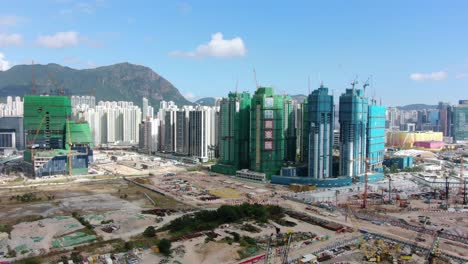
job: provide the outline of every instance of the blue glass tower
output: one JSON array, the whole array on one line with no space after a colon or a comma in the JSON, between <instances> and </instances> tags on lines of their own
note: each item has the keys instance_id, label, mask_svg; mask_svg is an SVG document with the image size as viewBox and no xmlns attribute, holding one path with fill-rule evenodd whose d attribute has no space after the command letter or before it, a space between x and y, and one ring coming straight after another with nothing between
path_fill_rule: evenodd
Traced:
<instances>
[{"instance_id":1,"label":"blue glass tower","mask_svg":"<svg viewBox=\"0 0 468 264\"><path fill-rule=\"evenodd\" d=\"M368 115L368 99L364 95L363 90L351 88L353 89L346 89L346 92L340 96L339 103L340 142L340 176L354 177L365 173L366 148L367 139L366 135L367 131Z\"/></svg>"},{"instance_id":2,"label":"blue glass tower","mask_svg":"<svg viewBox=\"0 0 468 264\"><path fill-rule=\"evenodd\" d=\"M376 105L376 101L372 101L368 108L368 115L367 148L367 154L369 165L369 170L372 171L382 172L383 168L382 164L384 159L385 145L385 129L386 107L384 106Z\"/></svg>"},{"instance_id":3,"label":"blue glass tower","mask_svg":"<svg viewBox=\"0 0 468 264\"><path fill-rule=\"evenodd\" d=\"M332 176L332 166L333 158L332 154L333 148L334 109L333 96L328 94L328 89L321 85L318 89L314 90L308 97L308 140L308 176L317 179L324 179Z\"/></svg>"}]
</instances>

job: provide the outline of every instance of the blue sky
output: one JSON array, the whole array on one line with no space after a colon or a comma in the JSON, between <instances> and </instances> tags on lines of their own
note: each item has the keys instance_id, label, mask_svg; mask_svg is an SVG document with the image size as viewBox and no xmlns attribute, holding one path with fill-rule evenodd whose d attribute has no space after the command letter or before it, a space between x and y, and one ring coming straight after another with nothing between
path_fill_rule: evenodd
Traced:
<instances>
[{"instance_id":1,"label":"blue sky","mask_svg":"<svg viewBox=\"0 0 468 264\"><path fill-rule=\"evenodd\" d=\"M0 70L16 64L30 63L32 59L42 64L53 62L76 68L92 68L126 61L150 67L170 81L189 99L211 96L224 96L235 87L238 79L238 90L255 91L253 69L256 69L258 82L262 85L272 85L279 93L304 94L308 92L307 80L310 76L312 90L318 86L321 80L337 95L343 92L356 75L361 84L372 75L372 84L367 94L382 99L383 104L390 106L414 103L436 103L441 100L456 103L458 99L468 99L468 1L351 1L248 1L121 1L99 0L63 0L21 1L0 0Z\"/></svg>"}]
</instances>

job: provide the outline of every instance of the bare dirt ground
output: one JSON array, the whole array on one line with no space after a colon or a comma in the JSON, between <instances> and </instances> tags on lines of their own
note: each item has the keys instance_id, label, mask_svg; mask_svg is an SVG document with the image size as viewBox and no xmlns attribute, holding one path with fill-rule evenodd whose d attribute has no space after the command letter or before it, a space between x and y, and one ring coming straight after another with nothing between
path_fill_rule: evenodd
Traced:
<instances>
[{"instance_id":1,"label":"bare dirt ground","mask_svg":"<svg viewBox=\"0 0 468 264\"><path fill-rule=\"evenodd\" d=\"M25 222L15 225L11 233L11 238L8 244L9 244L12 249L16 249L18 255L34 253L32 255L41 254L48 252L52 246L52 241L56 238L76 231L85 228L77 220L71 217L63 216L65 217L60 217L48 218L32 222Z\"/></svg>"},{"instance_id":2,"label":"bare dirt ground","mask_svg":"<svg viewBox=\"0 0 468 264\"><path fill-rule=\"evenodd\" d=\"M115 239L128 239L143 232L146 227L152 225L156 226L156 215L142 214L143 210L156 208L187 209L187 206L172 199L150 191L127 182L123 178L103 181L71 183L67 185L31 187L10 189L0 189L0 214L1 224L12 229L10 240L7 233L2 233L0 241L0 249L5 252L7 245L16 250L18 256L27 255L42 255L52 250L52 240L64 235L69 234L84 228L76 219L70 216L75 212L89 220L95 226L94 231L102 240ZM111 219L113 224L119 228L109 234L101 229L107 225L100 222ZM34 193L36 200L28 202L22 202L15 198L22 195ZM162 217L161 225L173 219L178 215L174 215Z\"/></svg>"}]
</instances>

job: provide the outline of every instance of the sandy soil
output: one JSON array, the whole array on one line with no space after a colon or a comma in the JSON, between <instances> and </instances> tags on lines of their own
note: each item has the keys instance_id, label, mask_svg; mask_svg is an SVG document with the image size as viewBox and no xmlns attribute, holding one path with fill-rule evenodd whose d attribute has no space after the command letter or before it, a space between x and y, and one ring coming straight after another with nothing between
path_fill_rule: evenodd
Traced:
<instances>
[{"instance_id":1,"label":"sandy soil","mask_svg":"<svg viewBox=\"0 0 468 264\"><path fill-rule=\"evenodd\" d=\"M21 256L21 251L26 250L28 255L31 251L37 254L44 252L48 252L52 246L52 240L56 238L84 228L76 219L66 216L61 217L48 218L37 221L21 223L13 227L9 244L12 249L21 248L17 254Z\"/></svg>"}]
</instances>

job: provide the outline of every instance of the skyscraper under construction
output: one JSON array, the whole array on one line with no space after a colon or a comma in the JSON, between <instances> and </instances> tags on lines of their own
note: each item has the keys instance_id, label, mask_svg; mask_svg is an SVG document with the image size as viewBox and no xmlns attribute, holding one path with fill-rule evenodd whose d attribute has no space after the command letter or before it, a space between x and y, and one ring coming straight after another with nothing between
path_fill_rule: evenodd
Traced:
<instances>
[{"instance_id":1,"label":"skyscraper under construction","mask_svg":"<svg viewBox=\"0 0 468 264\"><path fill-rule=\"evenodd\" d=\"M377 105L376 101L372 100L371 101L368 107L368 115L367 138L367 154L369 165L369 171L383 172L383 166L385 147L385 126L386 108L385 106Z\"/></svg>"},{"instance_id":2,"label":"skyscraper under construction","mask_svg":"<svg viewBox=\"0 0 468 264\"><path fill-rule=\"evenodd\" d=\"M257 172L265 174L268 179L274 174L279 172L284 161L285 150L284 129L284 97L280 95L275 95L272 87L259 87L256 91L252 98L251 104L250 125L250 169Z\"/></svg>"},{"instance_id":3,"label":"skyscraper under construction","mask_svg":"<svg viewBox=\"0 0 468 264\"><path fill-rule=\"evenodd\" d=\"M220 105L220 119L219 152L220 156L217 164L212 167L213 171L225 174L235 175L237 170L249 168L250 161L249 156L249 152L250 115L251 95L246 92L241 93L231 92L227 98L223 98Z\"/></svg>"},{"instance_id":4,"label":"skyscraper under construction","mask_svg":"<svg viewBox=\"0 0 468 264\"><path fill-rule=\"evenodd\" d=\"M346 89L346 92L341 95L339 101L339 112L340 134L340 176L354 177L365 173L366 152L368 112L368 100L364 95L363 90L354 88L354 82L352 89Z\"/></svg>"},{"instance_id":5,"label":"skyscraper under construction","mask_svg":"<svg viewBox=\"0 0 468 264\"><path fill-rule=\"evenodd\" d=\"M334 105L333 96L328 94L328 89L322 85L318 89L313 91L308 97L308 129L309 127L308 142L309 149L308 158L308 176L317 179L325 179L332 176L333 149Z\"/></svg>"},{"instance_id":6,"label":"skyscraper under construction","mask_svg":"<svg viewBox=\"0 0 468 264\"><path fill-rule=\"evenodd\" d=\"M77 123L71 120L71 103L69 98L65 96L24 96L24 130L26 134L26 140L27 148L24 153L24 161L30 165L29 169L33 176L37 177L61 174L66 174L70 175L79 174L86 174L88 171L88 165L92 157L92 140L90 130L88 123L81 122Z\"/></svg>"}]
</instances>

